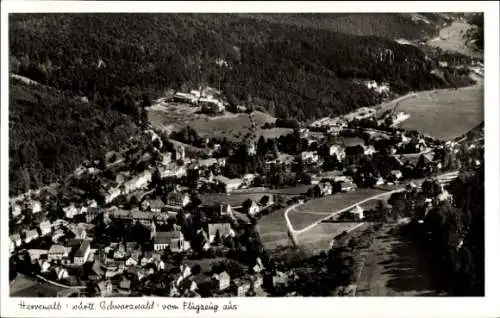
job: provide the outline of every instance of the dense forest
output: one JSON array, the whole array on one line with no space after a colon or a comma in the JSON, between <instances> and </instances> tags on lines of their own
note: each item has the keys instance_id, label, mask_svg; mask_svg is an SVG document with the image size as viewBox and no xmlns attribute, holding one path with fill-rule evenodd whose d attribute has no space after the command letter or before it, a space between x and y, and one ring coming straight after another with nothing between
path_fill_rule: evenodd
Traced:
<instances>
[{"instance_id":1,"label":"dense forest","mask_svg":"<svg viewBox=\"0 0 500 318\"><path fill-rule=\"evenodd\" d=\"M395 94L409 91L469 84L467 77L445 68L443 78L430 74L436 66L438 57L429 57L417 47L399 44L387 38L373 36L370 32L350 32L362 36L333 32L324 28L312 27L304 22L305 16L278 19L266 15L176 14L17 14L10 17L10 61L11 71L57 88L79 92L103 107L108 107L121 97L126 89L137 99L144 94L160 94L167 88L182 89L191 87L200 82L221 87L230 103L248 103L262 106L278 117L294 117L301 120L348 112L358 107L372 105L379 102L381 97L353 79L370 79L388 83ZM403 19L405 33L425 33L422 23L396 14L391 23ZM349 18L352 24L364 31L380 24L382 20L363 16ZM336 17L312 15L309 19L325 21ZM341 14L337 19L349 19ZM389 36L380 29L382 35Z\"/></svg>"},{"instance_id":2,"label":"dense forest","mask_svg":"<svg viewBox=\"0 0 500 318\"><path fill-rule=\"evenodd\" d=\"M471 30L468 35L470 39L475 41L474 44L477 49L482 50L484 49L484 15L482 14L475 14L470 17L469 18L469 23L471 23L476 28Z\"/></svg>"},{"instance_id":3,"label":"dense forest","mask_svg":"<svg viewBox=\"0 0 500 318\"><path fill-rule=\"evenodd\" d=\"M105 110L68 94L39 86L29 86L11 80L10 87L9 138L9 163L10 193L11 195L54 182L71 172L86 159L97 159L104 150L117 147L126 141L133 134L137 134L137 127L131 122L129 117L114 110Z\"/></svg>"}]
</instances>

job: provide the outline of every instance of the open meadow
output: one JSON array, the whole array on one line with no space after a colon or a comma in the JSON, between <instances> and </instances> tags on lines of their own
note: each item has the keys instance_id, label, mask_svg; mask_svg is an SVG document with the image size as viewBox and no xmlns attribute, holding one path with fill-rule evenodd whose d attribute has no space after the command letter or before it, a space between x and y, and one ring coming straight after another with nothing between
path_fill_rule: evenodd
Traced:
<instances>
[{"instance_id":1,"label":"open meadow","mask_svg":"<svg viewBox=\"0 0 500 318\"><path fill-rule=\"evenodd\" d=\"M409 119L403 122L400 127L406 129L415 129L439 139L449 140L454 138L460 136L480 124L484 119L484 95L483 84L479 82L475 85L456 89L428 91L418 93L413 97L404 100L399 103L398 111L402 111L411 115Z\"/></svg>"},{"instance_id":2,"label":"open meadow","mask_svg":"<svg viewBox=\"0 0 500 318\"><path fill-rule=\"evenodd\" d=\"M429 46L438 47L442 49L456 52L474 57L482 57L482 53L474 51L470 46L468 46L464 37L469 29L473 26L463 21L456 21L440 30L439 36L429 40L427 43Z\"/></svg>"},{"instance_id":3,"label":"open meadow","mask_svg":"<svg viewBox=\"0 0 500 318\"><path fill-rule=\"evenodd\" d=\"M290 211L288 215L294 229L298 231L323 218L335 212L346 208L360 201L385 192L385 191L377 189L360 189L356 191L344 193L340 193L317 199L313 199L308 201L304 204Z\"/></svg>"},{"instance_id":4,"label":"open meadow","mask_svg":"<svg viewBox=\"0 0 500 318\"><path fill-rule=\"evenodd\" d=\"M298 242L299 247L303 249L308 255L313 255L317 254L322 251L327 251L331 247L331 243L334 237L342 233L342 232L350 230L360 225L360 223L352 222L340 222L338 223L321 223L316 226L310 230L297 235L296 238Z\"/></svg>"},{"instance_id":5,"label":"open meadow","mask_svg":"<svg viewBox=\"0 0 500 318\"><path fill-rule=\"evenodd\" d=\"M284 216L284 209L282 209L271 213L262 217L259 221L256 227L260 235L263 244L266 250L273 250L280 247L287 247L291 245L291 241L288 236L288 233L286 223Z\"/></svg>"},{"instance_id":6,"label":"open meadow","mask_svg":"<svg viewBox=\"0 0 500 318\"><path fill-rule=\"evenodd\" d=\"M243 138L251 132L251 125L250 116L245 113L241 113L237 114L226 114L221 116L209 117L208 116L190 121L189 124L192 128L196 130L199 135L210 137L224 137L235 140ZM268 114L257 111L253 112L253 116L257 130L261 130L262 125L267 122L271 123L275 121L275 118ZM275 136L278 132L281 133L284 131L276 130L278 131L270 130L269 134ZM265 132L261 132L261 134L265 134Z\"/></svg>"}]
</instances>

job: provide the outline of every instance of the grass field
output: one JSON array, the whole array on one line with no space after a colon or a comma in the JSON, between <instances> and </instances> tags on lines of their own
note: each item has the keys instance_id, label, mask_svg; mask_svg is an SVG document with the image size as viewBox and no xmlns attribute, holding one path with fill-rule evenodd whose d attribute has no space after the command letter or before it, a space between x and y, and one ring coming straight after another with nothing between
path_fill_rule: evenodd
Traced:
<instances>
[{"instance_id":1,"label":"grass field","mask_svg":"<svg viewBox=\"0 0 500 318\"><path fill-rule=\"evenodd\" d=\"M147 108L148 118L152 126L159 129L164 130L171 131L182 127L192 120L199 118L200 115L196 114L199 110L199 108L193 107L187 104L177 103L161 103Z\"/></svg>"},{"instance_id":2,"label":"grass field","mask_svg":"<svg viewBox=\"0 0 500 318\"><path fill-rule=\"evenodd\" d=\"M315 227L309 231L299 234L296 238L300 247L304 250L307 254L312 255L316 254L322 251L327 251L330 247L333 238L338 235L347 230L351 229L360 223L352 223L346 222L344 223L323 223L319 224Z\"/></svg>"},{"instance_id":3,"label":"grass field","mask_svg":"<svg viewBox=\"0 0 500 318\"><path fill-rule=\"evenodd\" d=\"M396 231L396 227L392 225L385 225L378 233L372 245L366 250L360 251L363 255L363 265L357 281L357 291L356 296L435 296L440 295L436 287L436 283L439 278L434 270L434 267L430 264L426 254L422 249L403 237Z\"/></svg>"},{"instance_id":4,"label":"grass field","mask_svg":"<svg viewBox=\"0 0 500 318\"><path fill-rule=\"evenodd\" d=\"M287 228L284 217L284 209L273 212L273 213L263 216L259 221L257 225L257 230L258 230L265 248L268 250L272 250L281 247L286 247L291 245L291 242L288 236L287 232Z\"/></svg>"},{"instance_id":5,"label":"grass field","mask_svg":"<svg viewBox=\"0 0 500 318\"><path fill-rule=\"evenodd\" d=\"M465 22L455 22L441 29L439 36L435 38L428 41L427 44L434 47L438 47L444 50L448 50L457 52L462 54L480 58L483 57L483 54L475 51L466 45L464 37L467 31L471 26Z\"/></svg>"},{"instance_id":6,"label":"grass field","mask_svg":"<svg viewBox=\"0 0 500 318\"><path fill-rule=\"evenodd\" d=\"M273 128L269 129L259 129L257 132L257 137L263 136L265 138L277 138L284 135L287 135L293 132L293 130L289 128Z\"/></svg>"},{"instance_id":7,"label":"grass field","mask_svg":"<svg viewBox=\"0 0 500 318\"><path fill-rule=\"evenodd\" d=\"M415 97L406 99L400 102L398 109L411 115L409 119L403 122L400 127L406 129L414 129L435 137L441 139L448 140L460 136L480 124L484 119L484 92L482 82L475 85L458 89L429 91L417 93Z\"/></svg>"},{"instance_id":8,"label":"grass field","mask_svg":"<svg viewBox=\"0 0 500 318\"><path fill-rule=\"evenodd\" d=\"M239 114L231 114L214 117L206 117L193 120L189 122L189 125L197 131L199 135L214 137L225 137L231 139L240 139L244 137L250 132L251 126L249 115L244 113ZM268 114L256 111L253 114L256 127L259 131L262 125L267 122L274 122L275 118ZM268 135L275 135L278 133L284 133L280 130L269 129Z\"/></svg>"},{"instance_id":9,"label":"grass field","mask_svg":"<svg viewBox=\"0 0 500 318\"><path fill-rule=\"evenodd\" d=\"M385 192L377 189L360 189L352 192L341 193L326 197L307 201L306 203L289 212L288 216L295 230L300 230L321 219L334 212L345 208L356 203L357 202L370 197Z\"/></svg>"}]
</instances>

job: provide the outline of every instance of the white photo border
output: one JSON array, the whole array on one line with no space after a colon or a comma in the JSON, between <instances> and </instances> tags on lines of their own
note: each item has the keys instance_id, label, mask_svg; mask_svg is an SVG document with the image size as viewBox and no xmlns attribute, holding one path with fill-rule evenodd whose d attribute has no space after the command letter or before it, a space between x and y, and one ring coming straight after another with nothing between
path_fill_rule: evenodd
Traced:
<instances>
[{"instance_id":1,"label":"white photo border","mask_svg":"<svg viewBox=\"0 0 500 318\"><path fill-rule=\"evenodd\" d=\"M500 219L498 214L499 202L499 107L499 4L494 1L457 1L453 2L439 1L401 1L397 2L345 1L334 2L308 1L287 2L275 1L240 2L232 1L221 2L211 1L156 2L112 1L2 1L1 6L1 99L2 103L1 114L1 216L2 220L8 220L8 107L9 103L8 88L8 14L19 12L212 12L484 12L485 24L485 108L484 112L485 120L486 210L485 236L486 266L485 297L437 298L411 297L302 298L236 298L196 299L130 298L127 303L143 303L147 300L164 303L174 303L182 307L183 301L207 304L237 304L239 308L235 311L203 312L167 312L159 308L148 311L72 311L70 305L79 303L82 299L69 298L14 298L9 296L8 268L7 263L8 257L8 222L1 222L1 317L8 317L107 317L111 316L134 317L178 317L203 316L278 317L285 314L289 317L338 317L342 316L357 317L427 317L473 317L482 316L489 317L500 316L499 293ZM61 301L63 309L56 311L20 311L19 301L49 304L55 300ZM86 298L97 303L104 300L124 303L124 298Z\"/></svg>"}]
</instances>

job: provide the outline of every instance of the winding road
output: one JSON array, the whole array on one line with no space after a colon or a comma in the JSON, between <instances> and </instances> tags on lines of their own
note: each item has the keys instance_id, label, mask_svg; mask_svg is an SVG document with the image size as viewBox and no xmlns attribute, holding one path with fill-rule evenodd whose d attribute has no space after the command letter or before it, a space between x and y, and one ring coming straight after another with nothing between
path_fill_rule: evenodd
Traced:
<instances>
[{"instance_id":1,"label":"winding road","mask_svg":"<svg viewBox=\"0 0 500 318\"><path fill-rule=\"evenodd\" d=\"M402 184L400 188L389 191L366 198L346 207L339 210L333 212L327 215L312 223L306 227L300 230L295 230L292 223L289 218L288 214L303 203L299 203L291 206L285 210L284 215L288 230L291 235L295 236L303 233L308 231L312 229L322 222L329 219L334 216L344 212L352 209L359 205L375 199L378 199L385 196L388 196L394 193L403 191L409 182L414 182L417 186L421 186L425 179L420 179L416 180L411 180L404 184ZM440 182L447 182L458 175L458 171L452 171L440 175L435 178Z\"/></svg>"}]
</instances>

